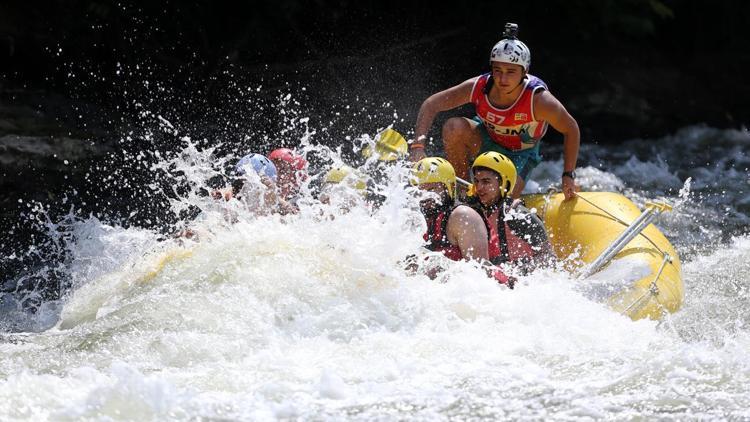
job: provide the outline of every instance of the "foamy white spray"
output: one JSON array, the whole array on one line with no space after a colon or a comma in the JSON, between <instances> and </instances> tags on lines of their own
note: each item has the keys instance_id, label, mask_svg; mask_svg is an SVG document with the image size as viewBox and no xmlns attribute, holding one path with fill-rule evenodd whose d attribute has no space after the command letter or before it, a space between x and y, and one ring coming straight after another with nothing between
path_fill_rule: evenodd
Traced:
<instances>
[{"instance_id":1,"label":"foamy white spray","mask_svg":"<svg viewBox=\"0 0 750 422\"><path fill-rule=\"evenodd\" d=\"M419 250L422 240L416 205L397 176L403 169L392 167L393 177L379 189L388 197L380 208L327 206L310 201L297 216L252 216L240 213L233 224L224 219L224 205L197 195L186 198L204 211L194 225L199 241L172 239L160 242L157 235L141 230L111 227L92 218L79 223L73 272L76 287L66 299L56 327L42 333L2 337L0 371L0 419L69 420L319 419L348 420L397 419L431 420L699 418L749 419L750 370L746 283L750 253L750 238L741 236L685 265L686 308L662 322L630 320L602 306L564 272L546 269L523 278L513 292L489 280L483 271L468 263L451 264L443 283L404 273L401 260ZM592 167L580 170L582 183L620 188L628 178ZM211 165L205 151L187 149L182 160L190 163L181 174L207 175L200 168Z\"/></svg>"}]
</instances>

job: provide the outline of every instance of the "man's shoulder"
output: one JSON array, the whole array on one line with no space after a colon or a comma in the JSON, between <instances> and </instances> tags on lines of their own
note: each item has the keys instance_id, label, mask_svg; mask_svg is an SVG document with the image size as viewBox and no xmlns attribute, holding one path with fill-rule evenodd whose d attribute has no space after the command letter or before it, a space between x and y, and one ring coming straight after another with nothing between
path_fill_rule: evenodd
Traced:
<instances>
[{"instance_id":1,"label":"man's shoulder","mask_svg":"<svg viewBox=\"0 0 750 422\"><path fill-rule=\"evenodd\" d=\"M475 76L468 79L462 83L460 84L467 87L471 87L473 89L477 84L486 83L487 78L490 74L484 74L476 76Z\"/></svg>"},{"instance_id":2,"label":"man's shoulder","mask_svg":"<svg viewBox=\"0 0 750 422\"><path fill-rule=\"evenodd\" d=\"M470 206L466 204L459 204L453 208L450 214L449 219L449 223L452 221L461 220L464 222L474 220L481 221L481 216L475 209Z\"/></svg>"},{"instance_id":3,"label":"man's shoulder","mask_svg":"<svg viewBox=\"0 0 750 422\"><path fill-rule=\"evenodd\" d=\"M539 220L535 209L530 209L526 207L521 201L515 202L511 205L511 204L506 205L506 212L505 210L506 219L510 220L529 221L535 220Z\"/></svg>"},{"instance_id":4,"label":"man's shoulder","mask_svg":"<svg viewBox=\"0 0 750 422\"><path fill-rule=\"evenodd\" d=\"M485 228L484 222L481 216L476 210L465 204L460 204L453 208L448 219L446 229L450 240L455 240L457 235L476 232Z\"/></svg>"},{"instance_id":5,"label":"man's shoulder","mask_svg":"<svg viewBox=\"0 0 750 422\"><path fill-rule=\"evenodd\" d=\"M477 211L473 207L468 204L464 203L455 206L452 211L451 215L458 213L457 215L479 215Z\"/></svg>"},{"instance_id":6,"label":"man's shoulder","mask_svg":"<svg viewBox=\"0 0 750 422\"><path fill-rule=\"evenodd\" d=\"M534 113L537 120L546 120L549 114L553 114L562 107L562 103L550 92L547 89L534 91L533 100Z\"/></svg>"},{"instance_id":7,"label":"man's shoulder","mask_svg":"<svg viewBox=\"0 0 750 422\"><path fill-rule=\"evenodd\" d=\"M547 236L546 229L543 222L536 213L534 209L529 209L522 204L520 204L506 211L506 221L512 231L518 234L528 234L535 244L539 244L547 241Z\"/></svg>"},{"instance_id":8,"label":"man's shoulder","mask_svg":"<svg viewBox=\"0 0 750 422\"><path fill-rule=\"evenodd\" d=\"M529 89L535 90L535 92L541 92L546 91L549 89L546 83L540 78L532 74L528 74L527 76L529 80L527 87Z\"/></svg>"}]
</instances>

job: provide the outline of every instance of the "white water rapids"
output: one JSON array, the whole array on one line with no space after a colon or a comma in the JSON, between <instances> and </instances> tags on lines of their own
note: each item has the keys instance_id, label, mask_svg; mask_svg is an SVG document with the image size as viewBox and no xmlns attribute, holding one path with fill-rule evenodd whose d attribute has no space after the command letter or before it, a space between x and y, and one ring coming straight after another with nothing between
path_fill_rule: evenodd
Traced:
<instances>
[{"instance_id":1,"label":"white water rapids","mask_svg":"<svg viewBox=\"0 0 750 422\"><path fill-rule=\"evenodd\" d=\"M364 208L320 218L320 206L305 208L298 216L242 218L232 226L209 214L200 223L201 241L157 241L157 235L143 229L111 227L93 218L79 221L70 274L75 286L63 300L37 312L37 325L56 325L39 333L2 334L0 338L0 420L515 420L750 419L750 328L748 278L750 271L750 237L744 234L711 244L710 251L690 254L689 241L674 241L680 252L691 257L682 263L686 297L682 310L662 321L632 321L587 298L579 284L563 271L543 270L522 278L515 291L493 283L481 270L467 263L455 263L442 283L404 272L399 262L421 246L421 227L407 224L416 215L405 196L394 194L372 215ZM648 163L623 162L621 167L607 171L592 166L578 171L585 188L619 189L624 174ZM683 208L661 221L667 235L690 240L697 208ZM698 224L715 240L716 230L707 217ZM540 178L560 167L553 161L540 167ZM162 253L176 253L161 269L154 267Z\"/></svg>"}]
</instances>

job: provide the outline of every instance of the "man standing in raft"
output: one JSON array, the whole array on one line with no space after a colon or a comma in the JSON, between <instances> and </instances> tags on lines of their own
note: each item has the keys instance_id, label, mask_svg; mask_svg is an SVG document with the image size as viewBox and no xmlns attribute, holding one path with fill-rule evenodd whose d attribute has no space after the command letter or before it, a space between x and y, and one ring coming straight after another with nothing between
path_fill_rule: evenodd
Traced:
<instances>
[{"instance_id":1,"label":"man standing in raft","mask_svg":"<svg viewBox=\"0 0 750 422\"><path fill-rule=\"evenodd\" d=\"M530 62L530 49L517 38L518 25L508 22L502 39L492 49L490 58L491 72L475 77L448 89L432 95L423 102L418 113L414 140L410 147L410 160L417 161L425 157L424 150L428 132L437 114L470 103L475 106L476 114L475 118L452 117L445 122L442 131L445 153L459 177L466 179L470 161L482 152L493 151L498 152L510 158L516 167L519 179L512 193L512 198L519 197L532 170L542 160L539 152L541 139L549 125L564 135L564 161L561 175L562 187L566 200L575 197L575 171L580 141L580 132L576 121L550 92L542 80L528 73Z\"/></svg>"}]
</instances>

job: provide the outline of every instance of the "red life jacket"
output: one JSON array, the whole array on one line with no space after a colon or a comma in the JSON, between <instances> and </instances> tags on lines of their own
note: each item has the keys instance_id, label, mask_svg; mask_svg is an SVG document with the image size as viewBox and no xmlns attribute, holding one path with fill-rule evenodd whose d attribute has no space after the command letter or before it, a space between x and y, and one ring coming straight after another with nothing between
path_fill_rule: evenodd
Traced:
<instances>
[{"instance_id":1,"label":"red life jacket","mask_svg":"<svg viewBox=\"0 0 750 422\"><path fill-rule=\"evenodd\" d=\"M450 243L447 237L447 227L449 216L460 204L448 210L444 210L430 217L426 217L427 227L427 231L423 236L424 240L427 241L426 248L432 251L442 252L449 259L457 261L463 259L462 253L459 247ZM501 284L505 284L512 289L514 287L515 279L506 275L500 268L494 268L490 275ZM500 255L498 246L499 242L488 239L490 250L494 246L497 251L496 255ZM482 212L478 212L482 215L489 236L491 228ZM493 259L491 253L489 258Z\"/></svg>"},{"instance_id":2,"label":"red life jacket","mask_svg":"<svg viewBox=\"0 0 750 422\"><path fill-rule=\"evenodd\" d=\"M475 107L476 114L482 121L490 138L496 143L504 148L513 151L523 150L535 147L546 132L548 122L535 120L533 102L534 94L539 90L547 90L546 84L540 79L532 75L526 76L521 94L509 108L501 109L491 104L488 97L489 91L492 86L491 73L486 73L477 79L471 93L471 101Z\"/></svg>"},{"instance_id":3,"label":"red life jacket","mask_svg":"<svg viewBox=\"0 0 750 422\"><path fill-rule=\"evenodd\" d=\"M503 201L497 209L498 215L497 224L493 226L490 222L489 218L482 209L477 209L487 225L490 238L488 249L490 261L496 265L509 262L516 263L531 260L547 247L548 239L543 224L534 214L517 211L506 220L505 215L509 205L507 201Z\"/></svg>"},{"instance_id":4,"label":"red life jacket","mask_svg":"<svg viewBox=\"0 0 750 422\"><path fill-rule=\"evenodd\" d=\"M448 258L452 260L458 261L463 259L463 255L458 245L452 245L448 239L447 228L448 221L451 214L458 205L448 210L444 209L435 215L426 218L427 226L427 232L422 236L427 243L425 246L428 250L433 251L442 252Z\"/></svg>"}]
</instances>

